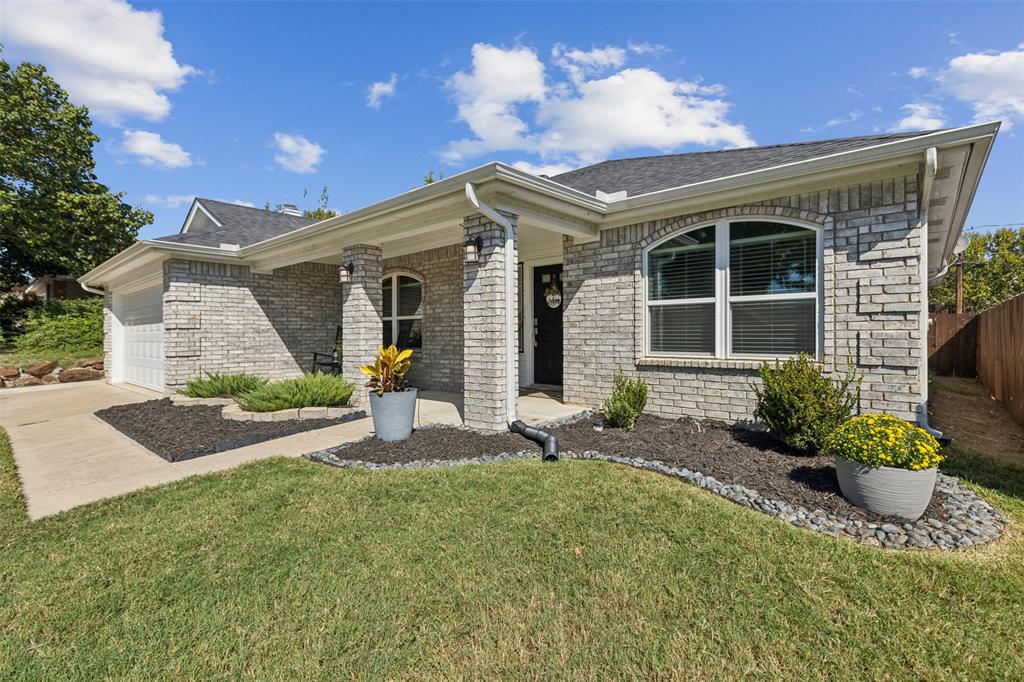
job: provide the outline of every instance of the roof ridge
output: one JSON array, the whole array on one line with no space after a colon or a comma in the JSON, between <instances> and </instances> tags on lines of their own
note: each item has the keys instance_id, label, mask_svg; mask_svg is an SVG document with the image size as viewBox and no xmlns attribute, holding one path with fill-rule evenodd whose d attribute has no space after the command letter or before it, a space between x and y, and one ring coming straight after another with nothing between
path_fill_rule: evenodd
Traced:
<instances>
[{"instance_id":1,"label":"roof ridge","mask_svg":"<svg viewBox=\"0 0 1024 682\"><path fill-rule=\"evenodd\" d=\"M921 136L945 130L941 128L932 130L907 132L903 133L898 132L882 133L877 134L802 141L789 143L780 143L769 145L757 145L724 149L684 152L669 154L655 154L615 159L608 159L592 164L578 168L550 177L555 178L582 170L592 168L606 164L625 161L674 158L679 157L730 153L743 151L776 149L784 147L795 147L816 144L823 144L873 139L902 138Z\"/></svg>"}]
</instances>

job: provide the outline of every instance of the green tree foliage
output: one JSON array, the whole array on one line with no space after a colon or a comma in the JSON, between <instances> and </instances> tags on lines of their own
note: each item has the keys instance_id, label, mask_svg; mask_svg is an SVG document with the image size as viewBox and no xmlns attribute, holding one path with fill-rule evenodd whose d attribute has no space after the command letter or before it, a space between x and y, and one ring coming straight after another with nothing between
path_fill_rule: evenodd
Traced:
<instances>
[{"instance_id":1,"label":"green tree foliage","mask_svg":"<svg viewBox=\"0 0 1024 682\"><path fill-rule=\"evenodd\" d=\"M307 209L303 210L304 217L316 221L324 220L328 218L335 217L338 213L328 207L329 203L329 198L328 187L325 185L322 189L316 208L311 210Z\"/></svg>"},{"instance_id":2,"label":"green tree foliage","mask_svg":"<svg viewBox=\"0 0 1024 682\"><path fill-rule=\"evenodd\" d=\"M141 227L152 222L153 214L122 202L123 193L114 194L96 180L92 150L99 137L92 131L87 109L70 104L67 94L41 65L23 63L12 69L6 61L0 59L0 288L7 289L25 282L29 275L56 274L81 275L133 243Z\"/></svg>"},{"instance_id":3,"label":"green tree foliage","mask_svg":"<svg viewBox=\"0 0 1024 682\"><path fill-rule=\"evenodd\" d=\"M1013 228L1005 227L990 233L970 233L968 246L963 253L964 306L966 311L982 311L1024 292L1024 227ZM950 268L942 282L931 289L929 295L931 304L952 310L955 306L956 286L955 266Z\"/></svg>"},{"instance_id":4,"label":"green tree foliage","mask_svg":"<svg viewBox=\"0 0 1024 682\"><path fill-rule=\"evenodd\" d=\"M54 300L30 309L24 324L24 334L16 339L15 350L24 353L72 353L92 350L96 354L102 353L103 337L103 300L98 297L84 299Z\"/></svg>"}]
</instances>

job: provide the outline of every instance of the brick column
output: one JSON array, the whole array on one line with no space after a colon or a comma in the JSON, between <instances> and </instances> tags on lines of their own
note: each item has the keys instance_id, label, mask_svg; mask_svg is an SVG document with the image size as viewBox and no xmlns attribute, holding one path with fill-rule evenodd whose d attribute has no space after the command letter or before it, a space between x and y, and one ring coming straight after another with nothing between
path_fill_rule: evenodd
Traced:
<instances>
[{"instance_id":1,"label":"brick column","mask_svg":"<svg viewBox=\"0 0 1024 682\"><path fill-rule=\"evenodd\" d=\"M515 335L516 328L506 329L506 300L510 300L515 310L517 291L517 268L513 265L511 291L506 291L505 233L503 228L482 215L477 214L463 219L464 239L481 238L482 246L478 264L463 264L464 382L464 422L467 427L483 431L506 432L508 411L506 349L508 335ZM512 259L515 264L517 238L515 216L506 214L512 224L513 250ZM518 383L518 354L512 353L512 372Z\"/></svg>"},{"instance_id":2,"label":"brick column","mask_svg":"<svg viewBox=\"0 0 1024 682\"><path fill-rule=\"evenodd\" d=\"M342 366L344 378L356 385L351 402L355 405L365 405L368 400L364 386L366 379L359 371L359 367L372 363L382 342L382 292L381 283L382 271L380 247L367 245L354 245L343 250L342 263L352 263L354 267L348 284L342 284L342 311L343 329Z\"/></svg>"}]
</instances>

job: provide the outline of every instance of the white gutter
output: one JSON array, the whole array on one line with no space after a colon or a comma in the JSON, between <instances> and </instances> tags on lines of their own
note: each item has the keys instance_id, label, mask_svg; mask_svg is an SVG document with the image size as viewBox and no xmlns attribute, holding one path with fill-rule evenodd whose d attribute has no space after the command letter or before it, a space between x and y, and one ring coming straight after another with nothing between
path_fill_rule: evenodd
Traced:
<instances>
[{"instance_id":1,"label":"white gutter","mask_svg":"<svg viewBox=\"0 0 1024 682\"><path fill-rule=\"evenodd\" d=\"M919 425L938 439L944 434L928 425L928 333L930 321L928 311L928 253L929 207L933 184L937 169L937 147L929 147L925 152L924 170L919 208L919 227L921 231L921 255L919 261L919 276L922 288L920 331L921 337L921 354L919 377L919 388L922 398L918 418Z\"/></svg>"},{"instance_id":2,"label":"white gutter","mask_svg":"<svg viewBox=\"0 0 1024 682\"><path fill-rule=\"evenodd\" d=\"M516 312L514 308L512 294L514 285L513 274L516 265L514 255L514 238L512 225L502 214L479 199L472 184L467 182L465 186L465 195L470 204L488 218L503 228L505 236L505 246L504 250L505 264L506 362L506 382L507 424L517 421L518 375L515 369L514 359L518 349L514 341L514 330L516 326Z\"/></svg>"}]
</instances>

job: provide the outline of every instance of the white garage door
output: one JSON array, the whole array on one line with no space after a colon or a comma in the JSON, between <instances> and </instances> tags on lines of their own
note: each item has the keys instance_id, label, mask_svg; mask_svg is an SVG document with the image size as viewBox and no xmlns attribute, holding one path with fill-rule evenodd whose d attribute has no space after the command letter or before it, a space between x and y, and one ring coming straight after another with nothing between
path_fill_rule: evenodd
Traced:
<instances>
[{"instance_id":1,"label":"white garage door","mask_svg":"<svg viewBox=\"0 0 1024 682\"><path fill-rule=\"evenodd\" d=\"M163 368L163 357L162 286L123 296L121 321L123 325L123 377L125 382L156 390L162 391L164 383Z\"/></svg>"}]
</instances>

